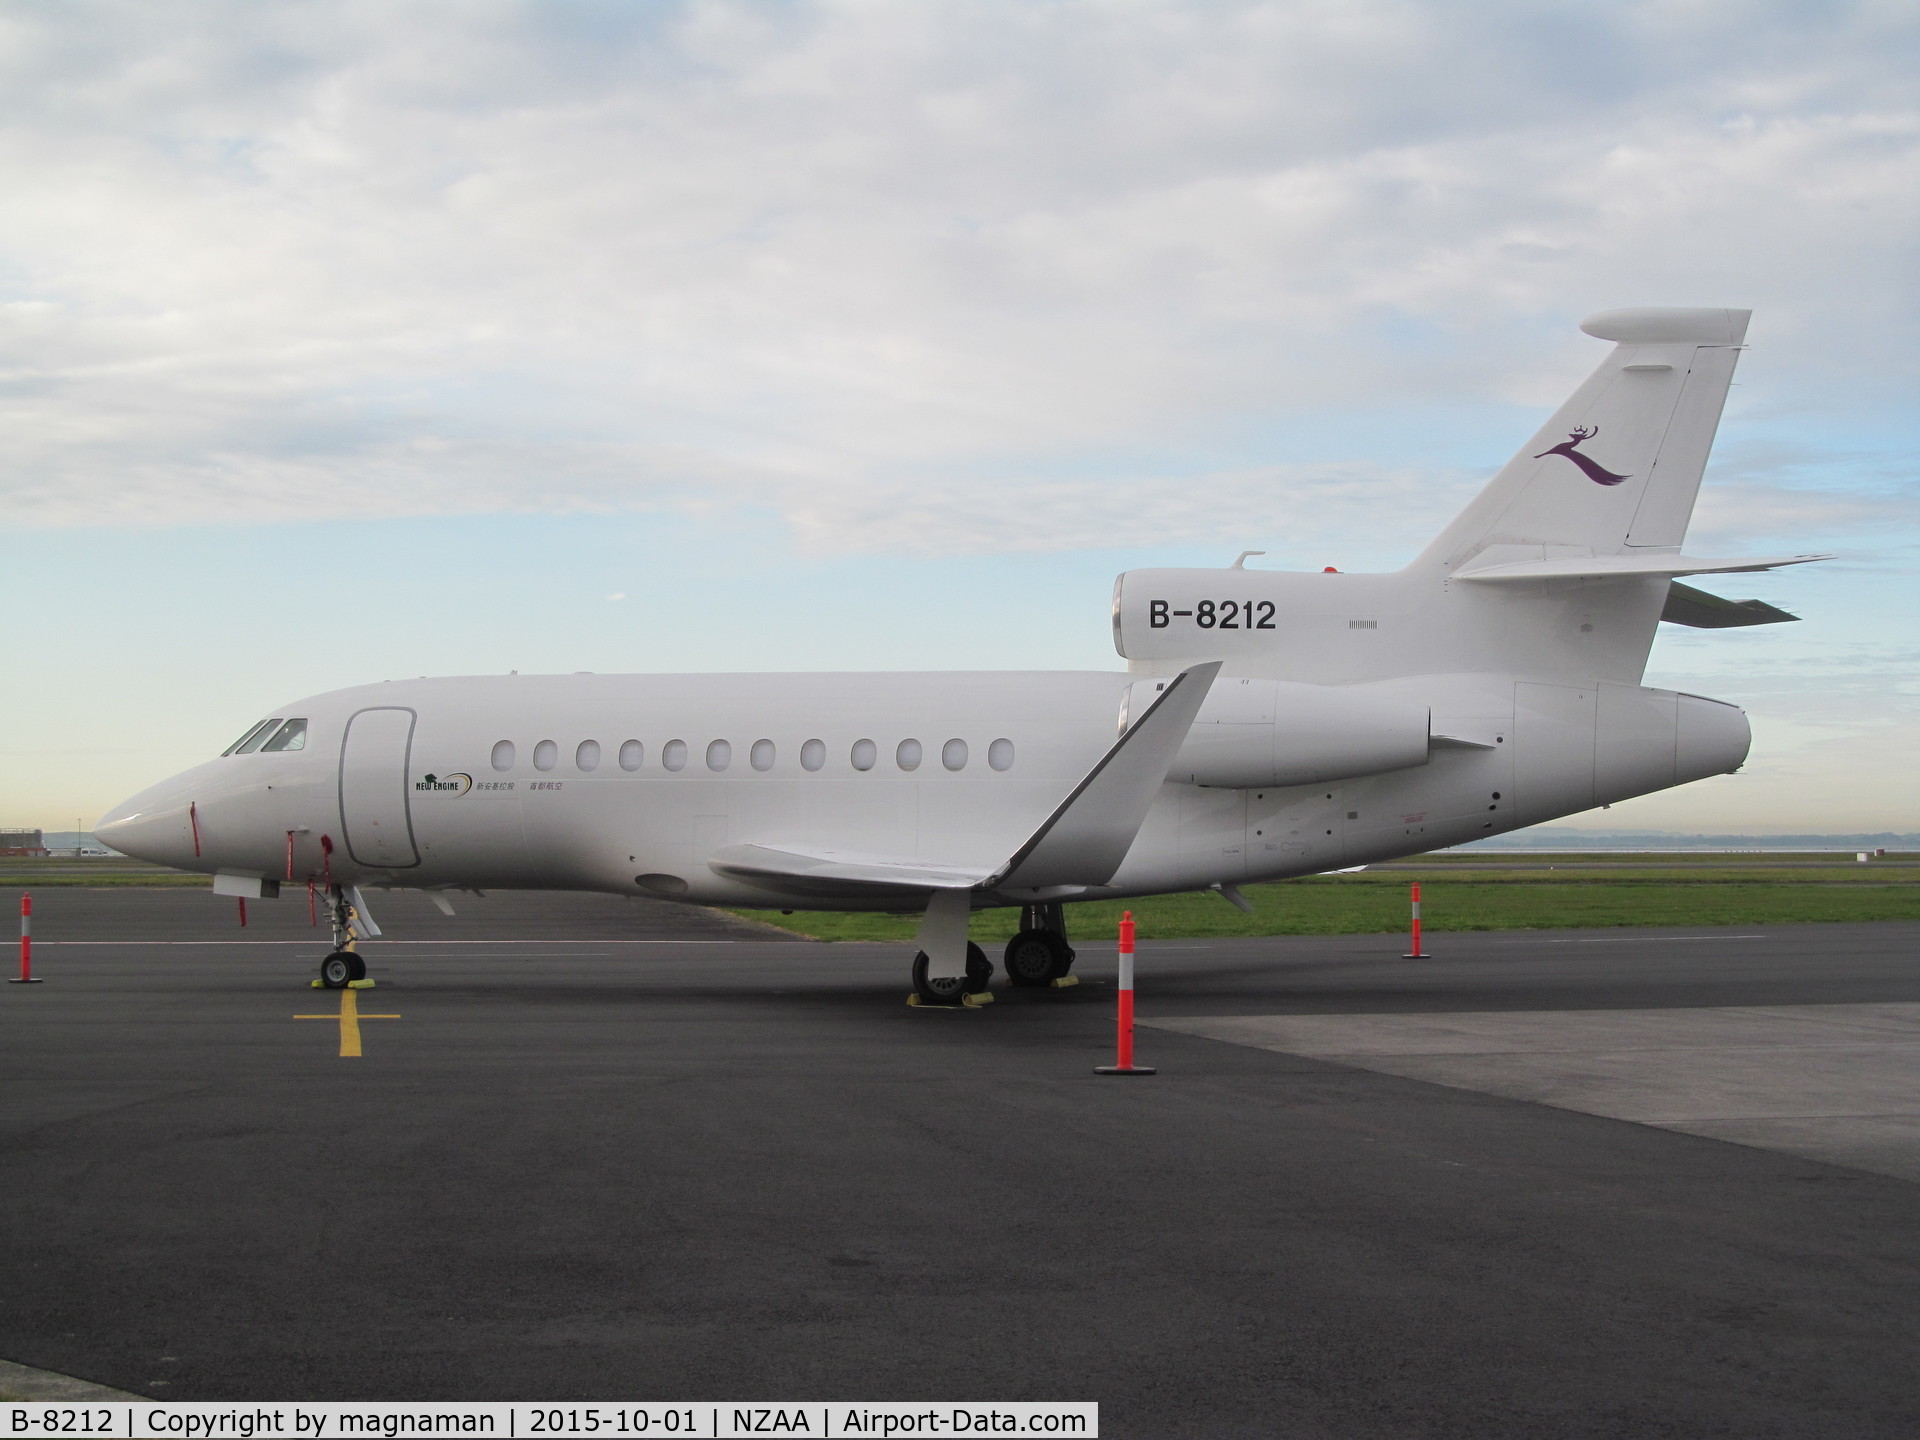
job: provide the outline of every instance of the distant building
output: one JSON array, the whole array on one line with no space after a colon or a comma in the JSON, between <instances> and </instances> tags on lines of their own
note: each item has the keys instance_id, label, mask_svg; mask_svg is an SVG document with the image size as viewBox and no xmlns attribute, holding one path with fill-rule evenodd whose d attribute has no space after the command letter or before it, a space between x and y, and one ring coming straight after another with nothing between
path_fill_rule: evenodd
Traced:
<instances>
[{"instance_id":1,"label":"distant building","mask_svg":"<svg viewBox=\"0 0 1920 1440\"><path fill-rule=\"evenodd\" d=\"M44 844L42 831L38 829L0 829L0 856L45 856L49 853Z\"/></svg>"}]
</instances>

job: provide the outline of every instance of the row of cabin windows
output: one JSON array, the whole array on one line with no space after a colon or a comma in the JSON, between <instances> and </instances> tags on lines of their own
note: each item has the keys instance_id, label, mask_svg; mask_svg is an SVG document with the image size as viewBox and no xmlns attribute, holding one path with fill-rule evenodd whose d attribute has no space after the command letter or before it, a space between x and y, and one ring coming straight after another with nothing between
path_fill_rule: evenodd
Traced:
<instances>
[{"instance_id":1,"label":"row of cabin windows","mask_svg":"<svg viewBox=\"0 0 1920 1440\"><path fill-rule=\"evenodd\" d=\"M895 747L894 762L902 772L916 771L926 755L919 739L904 739ZM852 744L848 760L855 771L870 771L878 764L878 745L871 739L859 739ZM959 772L967 766L970 753L967 741L954 737L940 748L940 761L948 771ZM690 755L687 742L675 739L660 747L660 766L671 773L685 769ZM824 741L810 738L799 747L800 767L809 772L818 772L826 766L827 750ZM601 767L603 749L597 740L584 740L574 749L574 768L590 773ZM771 739L758 739L748 748L748 762L755 771L768 771L776 764L777 748ZM706 769L722 773L733 764L733 744L718 738L705 747ZM986 758L992 770L1005 772L1014 765L1015 751L1012 741L1000 737L989 744ZM645 761L645 746L635 738L621 743L616 756L621 770L640 771ZM542 740L533 746L532 763L536 771L551 772L559 763L559 747L553 740ZM517 754L514 742L502 739L493 746L490 763L497 773L512 770Z\"/></svg>"},{"instance_id":2,"label":"row of cabin windows","mask_svg":"<svg viewBox=\"0 0 1920 1440\"><path fill-rule=\"evenodd\" d=\"M239 739L222 752L223 756L256 753L272 753L303 750L306 742L308 723L306 718L275 717L263 721L251 728Z\"/></svg>"}]
</instances>

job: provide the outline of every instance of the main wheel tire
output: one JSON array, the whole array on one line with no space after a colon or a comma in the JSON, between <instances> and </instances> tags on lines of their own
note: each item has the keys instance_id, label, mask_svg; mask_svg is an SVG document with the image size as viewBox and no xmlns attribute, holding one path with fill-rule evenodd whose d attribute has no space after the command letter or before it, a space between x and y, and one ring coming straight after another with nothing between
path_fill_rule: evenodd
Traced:
<instances>
[{"instance_id":1,"label":"main wheel tire","mask_svg":"<svg viewBox=\"0 0 1920 1440\"><path fill-rule=\"evenodd\" d=\"M991 963L978 945L969 942L967 951L966 974L962 977L929 977L930 960L924 951L917 953L912 966L912 977L915 994L923 1004L940 1005L959 1005L964 995L982 992L988 988L993 968Z\"/></svg>"},{"instance_id":2,"label":"main wheel tire","mask_svg":"<svg viewBox=\"0 0 1920 1440\"><path fill-rule=\"evenodd\" d=\"M1020 931L1008 945L1002 959L1012 984L1029 987L1042 987L1065 975L1072 965L1075 954L1062 935L1051 931Z\"/></svg>"},{"instance_id":3,"label":"main wheel tire","mask_svg":"<svg viewBox=\"0 0 1920 1440\"><path fill-rule=\"evenodd\" d=\"M1045 987L1068 972L1075 955L1063 937L1052 931L1028 930L1019 933L1009 942L1003 957L1006 972L1012 985L1023 987Z\"/></svg>"},{"instance_id":4,"label":"main wheel tire","mask_svg":"<svg viewBox=\"0 0 1920 1440\"><path fill-rule=\"evenodd\" d=\"M933 978L929 976L930 957L924 952L917 952L912 967L912 981L915 995L923 1005L958 1005L967 990L968 981L966 977L945 977Z\"/></svg>"},{"instance_id":5,"label":"main wheel tire","mask_svg":"<svg viewBox=\"0 0 1920 1440\"><path fill-rule=\"evenodd\" d=\"M348 952L337 951L326 955L320 965L320 977L324 987L330 989L345 989L354 978L354 956Z\"/></svg>"},{"instance_id":6,"label":"main wheel tire","mask_svg":"<svg viewBox=\"0 0 1920 1440\"><path fill-rule=\"evenodd\" d=\"M354 982L366 979L367 968L365 958L356 952L349 952L352 973L351 978Z\"/></svg>"}]
</instances>

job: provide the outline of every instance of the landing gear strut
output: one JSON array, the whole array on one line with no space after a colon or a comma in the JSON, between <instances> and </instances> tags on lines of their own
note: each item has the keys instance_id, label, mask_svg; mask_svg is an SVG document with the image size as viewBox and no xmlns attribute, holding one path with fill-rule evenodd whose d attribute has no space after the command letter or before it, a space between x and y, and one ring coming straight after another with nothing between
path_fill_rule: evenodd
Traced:
<instances>
[{"instance_id":1,"label":"landing gear strut","mask_svg":"<svg viewBox=\"0 0 1920 1440\"><path fill-rule=\"evenodd\" d=\"M351 983L366 979L365 959L353 950L356 937L354 927L355 911L342 886L333 883L327 887L327 905L333 949L320 962L320 984L327 989L346 989Z\"/></svg>"},{"instance_id":2,"label":"landing gear strut","mask_svg":"<svg viewBox=\"0 0 1920 1440\"><path fill-rule=\"evenodd\" d=\"M917 953L912 966L912 977L915 995L923 1005L960 1005L964 996L987 991L994 968L979 945L968 942L966 956L966 975L962 977L929 977L930 960L925 951Z\"/></svg>"},{"instance_id":3,"label":"landing gear strut","mask_svg":"<svg viewBox=\"0 0 1920 1440\"><path fill-rule=\"evenodd\" d=\"M1018 987L1046 987L1066 978L1076 955L1066 939L1063 905L1054 902L1023 906L1021 929L1008 944L1003 959L1009 982Z\"/></svg>"}]
</instances>

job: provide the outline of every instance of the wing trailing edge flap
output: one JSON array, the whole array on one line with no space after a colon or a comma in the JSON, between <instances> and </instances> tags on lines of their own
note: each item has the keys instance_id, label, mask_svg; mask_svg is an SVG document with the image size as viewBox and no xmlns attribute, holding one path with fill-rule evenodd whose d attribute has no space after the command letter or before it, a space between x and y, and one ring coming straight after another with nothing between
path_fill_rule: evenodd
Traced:
<instances>
[{"instance_id":1,"label":"wing trailing edge flap","mask_svg":"<svg viewBox=\"0 0 1920 1440\"><path fill-rule=\"evenodd\" d=\"M954 866L825 848L748 844L728 846L709 856L709 867L722 874L795 894L843 897L862 889L896 893L975 889L991 878L996 867Z\"/></svg>"},{"instance_id":2,"label":"wing trailing edge flap","mask_svg":"<svg viewBox=\"0 0 1920 1440\"><path fill-rule=\"evenodd\" d=\"M898 900L948 891L1069 892L1110 881L1131 847L1222 663L1211 662L1189 668L1171 680L1150 706L1011 857L973 865L940 863L810 846L748 843L725 847L708 858L709 867L721 874L791 894Z\"/></svg>"}]
</instances>

